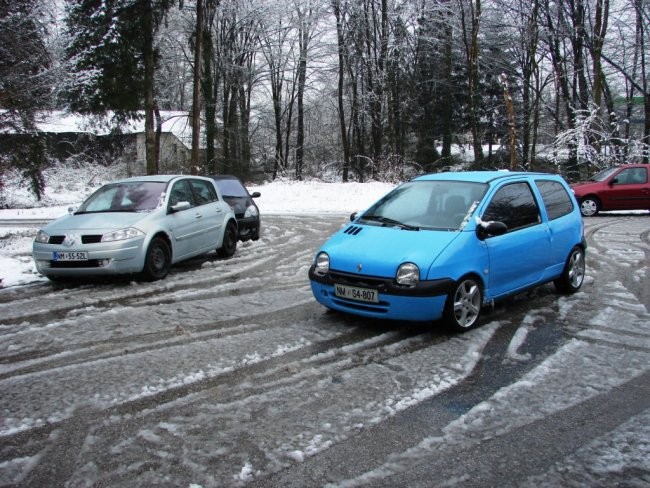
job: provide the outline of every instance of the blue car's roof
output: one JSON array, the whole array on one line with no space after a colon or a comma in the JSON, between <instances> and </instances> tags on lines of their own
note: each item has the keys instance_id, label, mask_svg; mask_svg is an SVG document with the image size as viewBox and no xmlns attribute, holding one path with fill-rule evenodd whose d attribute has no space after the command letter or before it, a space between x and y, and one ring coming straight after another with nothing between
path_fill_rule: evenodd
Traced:
<instances>
[{"instance_id":1,"label":"blue car's roof","mask_svg":"<svg viewBox=\"0 0 650 488\"><path fill-rule=\"evenodd\" d=\"M414 181L422 180L431 181L463 181L481 183L488 183L496 179L512 177L536 175L543 175L550 176L550 175L542 173L514 172L505 170L499 171L486 171L448 172L429 174L424 175L414 178Z\"/></svg>"}]
</instances>

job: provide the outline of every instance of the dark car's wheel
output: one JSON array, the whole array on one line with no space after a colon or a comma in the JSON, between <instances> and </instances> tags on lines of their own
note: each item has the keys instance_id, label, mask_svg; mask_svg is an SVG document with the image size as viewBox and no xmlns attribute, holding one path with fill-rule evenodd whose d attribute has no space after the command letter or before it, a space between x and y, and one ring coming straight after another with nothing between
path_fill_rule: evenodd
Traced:
<instances>
[{"instance_id":1,"label":"dark car's wheel","mask_svg":"<svg viewBox=\"0 0 650 488\"><path fill-rule=\"evenodd\" d=\"M233 256L236 250L237 243L238 237L238 233L237 228L233 221L229 221L226 227L224 234L223 240L222 247L217 250L218 256L226 258Z\"/></svg>"},{"instance_id":2,"label":"dark car's wheel","mask_svg":"<svg viewBox=\"0 0 650 488\"><path fill-rule=\"evenodd\" d=\"M581 247L577 246L572 249L567 260L562 275L553 282L557 290L562 293L574 293L578 291L584 282L585 272L585 252Z\"/></svg>"},{"instance_id":3,"label":"dark car's wheel","mask_svg":"<svg viewBox=\"0 0 650 488\"><path fill-rule=\"evenodd\" d=\"M448 296L443 314L443 319L447 325L456 331L463 332L472 329L478 325L482 304L483 294L480 282L472 276L462 278L456 283L451 294Z\"/></svg>"},{"instance_id":4,"label":"dark car's wheel","mask_svg":"<svg viewBox=\"0 0 650 488\"><path fill-rule=\"evenodd\" d=\"M144 267L142 273L143 278L149 281L153 281L163 279L168 273L171 266L171 251L167 242L162 237L155 237L150 244L146 254Z\"/></svg>"},{"instance_id":5,"label":"dark car's wheel","mask_svg":"<svg viewBox=\"0 0 650 488\"><path fill-rule=\"evenodd\" d=\"M597 215L600 210L600 202L594 197L588 196L581 200L580 207L581 214L586 217L594 216Z\"/></svg>"}]
</instances>

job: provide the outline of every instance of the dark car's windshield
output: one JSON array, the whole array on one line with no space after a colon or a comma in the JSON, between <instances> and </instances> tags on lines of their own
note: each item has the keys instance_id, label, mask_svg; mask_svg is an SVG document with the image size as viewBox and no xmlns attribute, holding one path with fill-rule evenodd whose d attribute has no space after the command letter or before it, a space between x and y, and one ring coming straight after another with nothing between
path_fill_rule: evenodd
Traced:
<instances>
[{"instance_id":1,"label":"dark car's windshield","mask_svg":"<svg viewBox=\"0 0 650 488\"><path fill-rule=\"evenodd\" d=\"M135 181L131 182L112 183L102 187L85 200L79 209L76 213L113 212L140 212L153 210L159 206L163 200L166 183L162 182L150 182Z\"/></svg>"},{"instance_id":2,"label":"dark car's windshield","mask_svg":"<svg viewBox=\"0 0 650 488\"><path fill-rule=\"evenodd\" d=\"M230 179L215 179L215 182L221 193L225 197L247 197L248 193L238 180Z\"/></svg>"},{"instance_id":3,"label":"dark car's windshield","mask_svg":"<svg viewBox=\"0 0 650 488\"><path fill-rule=\"evenodd\" d=\"M378 225L399 227L410 230L423 229L432 229L457 230L461 229L471 213L486 191L487 185L480 183L453 181L430 181L420 180L403 184L388 194L365 212L360 218L361 222Z\"/></svg>"}]
</instances>

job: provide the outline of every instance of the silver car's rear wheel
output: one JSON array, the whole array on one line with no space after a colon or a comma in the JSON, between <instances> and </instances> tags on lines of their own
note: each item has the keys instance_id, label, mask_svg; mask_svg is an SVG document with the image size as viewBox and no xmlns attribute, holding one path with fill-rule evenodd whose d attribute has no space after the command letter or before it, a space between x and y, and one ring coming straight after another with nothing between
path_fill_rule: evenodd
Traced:
<instances>
[{"instance_id":1,"label":"silver car's rear wheel","mask_svg":"<svg viewBox=\"0 0 650 488\"><path fill-rule=\"evenodd\" d=\"M238 232L236 224L231 220L227 225L224 233L222 247L216 250L220 257L228 258L234 255L237 245L238 236Z\"/></svg>"},{"instance_id":2,"label":"silver car's rear wheel","mask_svg":"<svg viewBox=\"0 0 650 488\"><path fill-rule=\"evenodd\" d=\"M472 277L465 277L456 283L451 294L448 296L443 315L443 318L450 327L456 331L464 332L477 326L481 312L483 298L481 285L478 280Z\"/></svg>"}]
</instances>

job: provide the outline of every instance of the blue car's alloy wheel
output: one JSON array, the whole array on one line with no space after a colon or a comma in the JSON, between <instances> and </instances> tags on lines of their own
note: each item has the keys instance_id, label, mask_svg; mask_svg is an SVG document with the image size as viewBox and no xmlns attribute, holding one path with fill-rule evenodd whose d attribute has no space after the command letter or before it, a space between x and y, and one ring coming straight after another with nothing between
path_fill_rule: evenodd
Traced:
<instances>
[{"instance_id":1,"label":"blue car's alloy wheel","mask_svg":"<svg viewBox=\"0 0 650 488\"><path fill-rule=\"evenodd\" d=\"M482 291L480 283L475 279L471 277L467 277L460 280L456 285L453 292L448 297L443 317L446 323L454 330L463 332L471 329L478 325L482 304Z\"/></svg>"}]
</instances>

